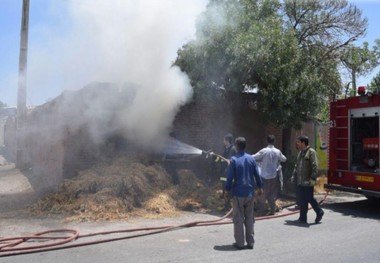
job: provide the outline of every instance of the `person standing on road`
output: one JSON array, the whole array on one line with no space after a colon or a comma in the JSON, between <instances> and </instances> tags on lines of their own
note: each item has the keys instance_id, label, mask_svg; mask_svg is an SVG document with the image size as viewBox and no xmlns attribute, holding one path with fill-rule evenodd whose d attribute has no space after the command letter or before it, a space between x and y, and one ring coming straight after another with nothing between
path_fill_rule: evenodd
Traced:
<instances>
[{"instance_id":1,"label":"person standing on road","mask_svg":"<svg viewBox=\"0 0 380 263\"><path fill-rule=\"evenodd\" d=\"M300 216L298 220L301 223L307 223L307 218L308 206L309 202L316 214L315 223L319 223L324 215L324 211L320 207L318 203L314 197L314 186L317 178L318 170L318 164L317 155L315 150L309 146L309 140L307 136L299 136L296 141L296 146L299 151L296 162L292 177L292 182L296 181L298 194L299 194L300 210Z\"/></svg>"},{"instance_id":2,"label":"person standing on road","mask_svg":"<svg viewBox=\"0 0 380 263\"><path fill-rule=\"evenodd\" d=\"M281 162L285 162L287 160L280 150L274 147L275 136L271 134L267 136L268 146L262 149L257 153L253 155L255 161L259 163L261 168L261 176L263 183L263 195L258 199L259 205L259 210L263 210L266 200L269 206L269 211L268 215L274 215L276 211L276 202L279 182L282 180L282 170Z\"/></svg>"},{"instance_id":3,"label":"person standing on road","mask_svg":"<svg viewBox=\"0 0 380 263\"><path fill-rule=\"evenodd\" d=\"M246 140L242 136L235 139L235 146L238 153L230 159L230 163L228 175L225 188L228 191L232 191L232 197L234 232L235 243L233 243L233 246L238 249L243 249L246 240L248 249L253 249L254 243L254 218L253 214L254 204L254 187L255 181L258 188L257 192L258 196L262 194L262 182L258 170L257 165L253 157L245 152L246 144ZM245 228L245 234L244 231L244 226Z\"/></svg>"}]
</instances>

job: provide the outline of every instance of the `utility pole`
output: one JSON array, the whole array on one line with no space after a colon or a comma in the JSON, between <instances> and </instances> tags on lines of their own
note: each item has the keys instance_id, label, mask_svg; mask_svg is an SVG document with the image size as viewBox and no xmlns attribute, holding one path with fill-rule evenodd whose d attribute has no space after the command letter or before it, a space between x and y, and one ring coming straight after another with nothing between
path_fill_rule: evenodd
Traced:
<instances>
[{"instance_id":1,"label":"utility pole","mask_svg":"<svg viewBox=\"0 0 380 263\"><path fill-rule=\"evenodd\" d=\"M26 100L26 91L27 69L27 62L28 40L29 12L29 6L30 0L23 0L22 11L20 44L19 67L18 94L17 97L17 142L16 161L16 165L21 168L24 166L24 145L23 141L25 124L27 115Z\"/></svg>"}]
</instances>

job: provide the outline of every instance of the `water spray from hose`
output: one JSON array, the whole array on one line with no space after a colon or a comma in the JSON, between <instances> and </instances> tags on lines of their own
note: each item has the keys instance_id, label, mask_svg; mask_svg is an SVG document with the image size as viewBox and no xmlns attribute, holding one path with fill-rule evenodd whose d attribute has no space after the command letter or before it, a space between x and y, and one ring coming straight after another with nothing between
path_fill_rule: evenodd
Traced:
<instances>
[{"instance_id":1,"label":"water spray from hose","mask_svg":"<svg viewBox=\"0 0 380 263\"><path fill-rule=\"evenodd\" d=\"M196 147L182 142L178 140L177 140L175 136L172 136L167 139L165 147L164 152L167 156L189 155L193 155L197 156L201 155L205 157L206 159L212 157L216 158L220 158L221 160L226 162L229 163L229 159L226 158L220 155L213 152L212 149L206 150L202 150Z\"/></svg>"},{"instance_id":2,"label":"water spray from hose","mask_svg":"<svg viewBox=\"0 0 380 263\"><path fill-rule=\"evenodd\" d=\"M166 154L176 154L195 155L201 155L203 151L202 150L198 148L182 142L174 138L171 137L167 139L164 151L165 151Z\"/></svg>"}]
</instances>

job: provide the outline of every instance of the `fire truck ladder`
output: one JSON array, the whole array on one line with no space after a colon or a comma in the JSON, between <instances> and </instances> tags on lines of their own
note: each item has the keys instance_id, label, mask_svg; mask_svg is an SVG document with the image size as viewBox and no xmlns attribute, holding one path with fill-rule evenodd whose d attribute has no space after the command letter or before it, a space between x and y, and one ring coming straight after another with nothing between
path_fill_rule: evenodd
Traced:
<instances>
[{"instance_id":1,"label":"fire truck ladder","mask_svg":"<svg viewBox=\"0 0 380 263\"><path fill-rule=\"evenodd\" d=\"M337 169L342 170L348 169L348 163L349 165L348 158L349 153L348 142L348 112L346 104L340 104L335 106L335 113L336 121L335 125L336 133L335 137L336 141L336 147L335 149L336 153L336 161Z\"/></svg>"}]
</instances>

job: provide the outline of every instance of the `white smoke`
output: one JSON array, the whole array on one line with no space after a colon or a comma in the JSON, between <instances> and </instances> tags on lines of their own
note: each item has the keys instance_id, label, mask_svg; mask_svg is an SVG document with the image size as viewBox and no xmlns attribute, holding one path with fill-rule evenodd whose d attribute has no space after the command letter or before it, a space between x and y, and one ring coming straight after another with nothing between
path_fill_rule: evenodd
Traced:
<instances>
[{"instance_id":1,"label":"white smoke","mask_svg":"<svg viewBox=\"0 0 380 263\"><path fill-rule=\"evenodd\" d=\"M28 88L31 93L44 91L45 87L53 88L64 85L64 89L79 89L88 84L95 81L114 83L120 85L127 82L137 84L136 97L118 115L118 128L124 131L127 138L140 142L150 143L167 132L180 106L187 102L193 93L187 77L179 69L171 67L171 63L175 58L177 49L193 37L196 16L205 8L206 0L194 0L190 1L176 0L70 0L66 1L56 1L50 9L58 16L57 21L64 26L64 30L58 34L49 24L36 32L45 40L35 43L31 40L28 74Z\"/></svg>"}]
</instances>

